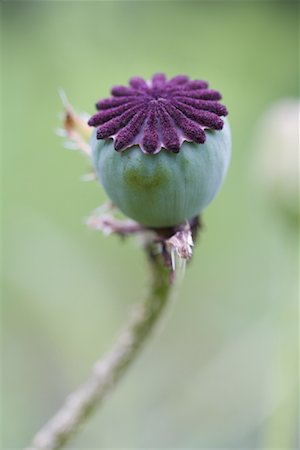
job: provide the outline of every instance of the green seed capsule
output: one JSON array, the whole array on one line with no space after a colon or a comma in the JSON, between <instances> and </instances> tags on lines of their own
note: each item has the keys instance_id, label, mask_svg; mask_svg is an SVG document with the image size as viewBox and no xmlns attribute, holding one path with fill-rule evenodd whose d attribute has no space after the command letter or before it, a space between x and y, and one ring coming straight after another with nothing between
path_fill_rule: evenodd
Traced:
<instances>
[{"instance_id":1,"label":"green seed capsule","mask_svg":"<svg viewBox=\"0 0 300 450\"><path fill-rule=\"evenodd\" d=\"M203 145L184 141L178 154L162 148L158 154L147 154L142 152L138 145L133 146L121 152L115 151L113 140L97 140L95 130L91 142L93 163L97 174L108 196L112 201L124 214L142 224L151 227L167 227L179 225L200 214L203 210L213 199L221 187L229 165L231 150L231 139L229 123L225 118L223 130L205 130L206 139Z\"/></svg>"}]
</instances>

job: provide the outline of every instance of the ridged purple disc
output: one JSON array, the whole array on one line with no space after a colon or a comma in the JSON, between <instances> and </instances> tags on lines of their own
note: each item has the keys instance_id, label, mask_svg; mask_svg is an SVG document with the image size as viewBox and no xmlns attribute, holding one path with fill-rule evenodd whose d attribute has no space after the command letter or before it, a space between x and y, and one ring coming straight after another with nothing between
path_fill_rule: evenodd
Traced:
<instances>
[{"instance_id":1,"label":"ridged purple disc","mask_svg":"<svg viewBox=\"0 0 300 450\"><path fill-rule=\"evenodd\" d=\"M178 153L184 140L199 143L204 143L206 138L205 129L221 130L224 124L221 117L228 114L226 107L219 103L221 96L219 92L208 88L208 82L199 80L191 80L186 76L179 75L167 81L165 74L155 74L149 82L137 77L131 78L129 82L130 86L116 86L112 88L110 98L100 100L96 105L98 112L90 118L88 124L97 128L97 139L114 138L114 146L117 151L122 151L134 145L139 145L143 152L152 154L157 153L163 148Z\"/></svg>"}]
</instances>

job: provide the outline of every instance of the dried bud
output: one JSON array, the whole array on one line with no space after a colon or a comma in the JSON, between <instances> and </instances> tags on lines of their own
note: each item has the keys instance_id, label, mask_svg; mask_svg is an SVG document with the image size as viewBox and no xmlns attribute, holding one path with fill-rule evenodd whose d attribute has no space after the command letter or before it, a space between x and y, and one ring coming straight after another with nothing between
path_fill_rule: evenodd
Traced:
<instances>
[{"instance_id":1,"label":"dried bud","mask_svg":"<svg viewBox=\"0 0 300 450\"><path fill-rule=\"evenodd\" d=\"M112 97L99 101L96 105L99 111L89 121L89 125L95 127L91 142L93 162L98 176L111 200L128 216L145 225L153 227L166 227L179 225L196 216L209 204L220 188L226 173L230 159L231 145L230 131L228 121L223 118L228 112L219 102L221 95L216 91L208 89L208 83L203 81L192 81L184 76L178 76L168 81L163 74L156 74L149 83L137 77L130 80L130 87L117 86L112 89Z\"/></svg>"}]
</instances>

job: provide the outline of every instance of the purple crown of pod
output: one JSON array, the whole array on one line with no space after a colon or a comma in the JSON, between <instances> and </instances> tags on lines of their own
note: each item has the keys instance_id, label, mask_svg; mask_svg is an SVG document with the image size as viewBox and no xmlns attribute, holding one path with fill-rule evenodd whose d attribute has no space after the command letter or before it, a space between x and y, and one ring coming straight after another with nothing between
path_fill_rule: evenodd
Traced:
<instances>
[{"instance_id":1,"label":"purple crown of pod","mask_svg":"<svg viewBox=\"0 0 300 450\"><path fill-rule=\"evenodd\" d=\"M114 86L111 91L112 97L98 101L96 105L98 112L90 118L88 124L97 128L97 139L104 139L113 138L116 151L122 151L134 145L139 145L144 153L153 154L157 153L163 148L178 153L184 140L202 144L206 138L205 129L222 130L224 122L221 117L228 114L226 107L218 102L222 98L219 92L208 88L208 82L200 80L191 80L186 76L180 75L167 80L164 74L155 74L149 82L138 77L130 78L129 87L123 86Z\"/></svg>"}]
</instances>

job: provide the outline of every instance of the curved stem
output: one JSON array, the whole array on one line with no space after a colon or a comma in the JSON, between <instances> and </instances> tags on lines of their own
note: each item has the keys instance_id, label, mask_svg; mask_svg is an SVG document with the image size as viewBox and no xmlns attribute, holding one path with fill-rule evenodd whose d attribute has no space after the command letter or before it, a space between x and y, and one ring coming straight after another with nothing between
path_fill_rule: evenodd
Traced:
<instances>
[{"instance_id":1,"label":"curved stem","mask_svg":"<svg viewBox=\"0 0 300 450\"><path fill-rule=\"evenodd\" d=\"M96 363L88 379L66 399L61 408L49 422L36 434L28 450L56 450L62 448L83 423L100 404L106 395L114 386L134 360L161 314L167 302L170 292L170 273L163 263L161 256L154 253L153 244L149 244L146 248L150 263L152 278L148 294L144 301L139 304L134 308L127 325L108 354Z\"/></svg>"}]
</instances>

